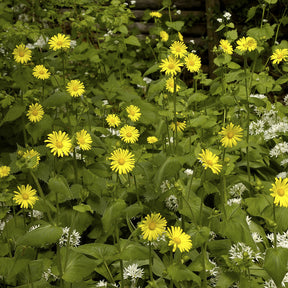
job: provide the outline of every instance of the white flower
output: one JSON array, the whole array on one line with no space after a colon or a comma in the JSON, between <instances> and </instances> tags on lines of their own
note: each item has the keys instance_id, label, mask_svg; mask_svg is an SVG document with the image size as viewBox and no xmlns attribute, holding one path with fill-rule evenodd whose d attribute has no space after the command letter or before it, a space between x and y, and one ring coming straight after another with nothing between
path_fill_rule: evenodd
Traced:
<instances>
[{"instance_id":1,"label":"white flower","mask_svg":"<svg viewBox=\"0 0 288 288\"><path fill-rule=\"evenodd\" d=\"M216 22L222 23L224 21L222 20L224 19L220 18L215 19L218 21Z\"/></svg>"},{"instance_id":2,"label":"white flower","mask_svg":"<svg viewBox=\"0 0 288 288\"><path fill-rule=\"evenodd\" d=\"M42 278L43 278L47 281L48 281L50 276L53 278L53 281L57 280L58 278L56 275L51 272L51 268L48 268L46 272L45 270L42 274Z\"/></svg>"},{"instance_id":3,"label":"white flower","mask_svg":"<svg viewBox=\"0 0 288 288\"><path fill-rule=\"evenodd\" d=\"M243 192L247 190L246 186L242 183L238 183L234 185L229 189L229 193L234 197L238 196L242 197L240 196L244 193Z\"/></svg>"},{"instance_id":4,"label":"white flower","mask_svg":"<svg viewBox=\"0 0 288 288\"><path fill-rule=\"evenodd\" d=\"M194 172L192 169L186 169L186 171L185 169L183 173L187 175L188 176L192 176Z\"/></svg>"},{"instance_id":5,"label":"white flower","mask_svg":"<svg viewBox=\"0 0 288 288\"><path fill-rule=\"evenodd\" d=\"M188 41L192 44L195 44L195 40L192 39Z\"/></svg>"},{"instance_id":6,"label":"white flower","mask_svg":"<svg viewBox=\"0 0 288 288\"><path fill-rule=\"evenodd\" d=\"M246 222L249 227L251 224L251 220L252 218L251 217L247 215L246 218Z\"/></svg>"},{"instance_id":7,"label":"white flower","mask_svg":"<svg viewBox=\"0 0 288 288\"><path fill-rule=\"evenodd\" d=\"M109 104L109 101L107 100L102 100L102 103L104 106Z\"/></svg>"},{"instance_id":8,"label":"white flower","mask_svg":"<svg viewBox=\"0 0 288 288\"><path fill-rule=\"evenodd\" d=\"M108 284L105 280L100 280L96 285L96 287L107 287L107 283Z\"/></svg>"},{"instance_id":9,"label":"white flower","mask_svg":"<svg viewBox=\"0 0 288 288\"><path fill-rule=\"evenodd\" d=\"M177 10L176 13L177 15L181 15L181 10Z\"/></svg>"},{"instance_id":10,"label":"white flower","mask_svg":"<svg viewBox=\"0 0 288 288\"><path fill-rule=\"evenodd\" d=\"M258 232L252 232L252 237L255 243L259 243L263 242L263 238L262 237Z\"/></svg>"},{"instance_id":11,"label":"white flower","mask_svg":"<svg viewBox=\"0 0 288 288\"><path fill-rule=\"evenodd\" d=\"M118 130L116 130L112 128L107 128L107 129L112 135L112 136L116 135L116 136L120 137L120 131Z\"/></svg>"},{"instance_id":12,"label":"white flower","mask_svg":"<svg viewBox=\"0 0 288 288\"><path fill-rule=\"evenodd\" d=\"M133 0L129 2L131 3L131 5L137 4L136 3L136 2L137 1Z\"/></svg>"},{"instance_id":13,"label":"white flower","mask_svg":"<svg viewBox=\"0 0 288 288\"><path fill-rule=\"evenodd\" d=\"M232 14L226 11L224 11L223 17L227 19L229 21L232 15L230 15Z\"/></svg>"},{"instance_id":14,"label":"white flower","mask_svg":"<svg viewBox=\"0 0 288 288\"><path fill-rule=\"evenodd\" d=\"M71 48L75 48L77 44L76 40L71 40L70 42L70 46Z\"/></svg>"},{"instance_id":15,"label":"white flower","mask_svg":"<svg viewBox=\"0 0 288 288\"><path fill-rule=\"evenodd\" d=\"M228 200L227 199L227 204L228 206L232 206L234 204L240 205L241 203L241 198L233 198Z\"/></svg>"},{"instance_id":16,"label":"white flower","mask_svg":"<svg viewBox=\"0 0 288 288\"><path fill-rule=\"evenodd\" d=\"M279 175L278 173L276 177L279 178L283 179L287 177L287 172L283 171L284 172L280 172Z\"/></svg>"},{"instance_id":17,"label":"white flower","mask_svg":"<svg viewBox=\"0 0 288 288\"><path fill-rule=\"evenodd\" d=\"M177 197L174 195L170 195L169 197L165 199L165 203L167 208L172 211L176 212L178 210L178 206L179 206Z\"/></svg>"},{"instance_id":18,"label":"white flower","mask_svg":"<svg viewBox=\"0 0 288 288\"><path fill-rule=\"evenodd\" d=\"M70 231L70 227L66 227L61 229L63 230L61 238L59 240L59 244L61 247L64 246L71 246L76 247L80 245L80 241L81 237L79 233L74 229L71 233Z\"/></svg>"},{"instance_id":19,"label":"white flower","mask_svg":"<svg viewBox=\"0 0 288 288\"><path fill-rule=\"evenodd\" d=\"M126 267L125 266L123 273L124 279L127 279L132 278L129 280L134 280L135 282L138 278L140 279L142 278L144 273L144 269L140 268L138 268L138 264L133 264Z\"/></svg>"},{"instance_id":20,"label":"white flower","mask_svg":"<svg viewBox=\"0 0 288 288\"><path fill-rule=\"evenodd\" d=\"M253 98L254 96L254 98L263 99L264 99L268 97L263 94L252 94L249 96Z\"/></svg>"},{"instance_id":21,"label":"white flower","mask_svg":"<svg viewBox=\"0 0 288 288\"><path fill-rule=\"evenodd\" d=\"M281 167L282 166L285 166L288 162L288 158L284 159L280 162Z\"/></svg>"},{"instance_id":22,"label":"white flower","mask_svg":"<svg viewBox=\"0 0 288 288\"><path fill-rule=\"evenodd\" d=\"M39 228L40 226L40 224L36 224L38 225L34 225L30 227L28 231L30 232Z\"/></svg>"},{"instance_id":23,"label":"white flower","mask_svg":"<svg viewBox=\"0 0 288 288\"><path fill-rule=\"evenodd\" d=\"M34 46L41 48L43 48L48 42L49 39L50 38L46 37L45 38L41 35L38 39L34 44Z\"/></svg>"},{"instance_id":24,"label":"white flower","mask_svg":"<svg viewBox=\"0 0 288 288\"><path fill-rule=\"evenodd\" d=\"M150 84L152 81L152 79L148 77L144 77L143 80L145 82L147 83L145 84Z\"/></svg>"},{"instance_id":25,"label":"white flower","mask_svg":"<svg viewBox=\"0 0 288 288\"><path fill-rule=\"evenodd\" d=\"M288 93L284 98L283 100L285 105L287 106L288 104Z\"/></svg>"},{"instance_id":26,"label":"white flower","mask_svg":"<svg viewBox=\"0 0 288 288\"><path fill-rule=\"evenodd\" d=\"M288 229L287 231L282 233L283 234L277 233L277 247L279 247L288 248ZM266 236L272 243L275 243L274 242L274 235L275 234L271 233ZM272 244L272 248L273 247L275 246Z\"/></svg>"},{"instance_id":27,"label":"white flower","mask_svg":"<svg viewBox=\"0 0 288 288\"><path fill-rule=\"evenodd\" d=\"M270 153L269 153L271 157L276 157L276 158L281 155L285 153L288 153L288 143L284 141L284 142L276 144L270 151Z\"/></svg>"}]
</instances>

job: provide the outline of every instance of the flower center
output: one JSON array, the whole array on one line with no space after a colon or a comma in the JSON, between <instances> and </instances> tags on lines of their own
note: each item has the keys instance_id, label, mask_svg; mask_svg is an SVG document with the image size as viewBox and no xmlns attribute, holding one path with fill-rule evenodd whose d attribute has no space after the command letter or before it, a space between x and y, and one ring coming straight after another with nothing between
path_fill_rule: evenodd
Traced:
<instances>
[{"instance_id":1,"label":"flower center","mask_svg":"<svg viewBox=\"0 0 288 288\"><path fill-rule=\"evenodd\" d=\"M277 190L277 194L280 196L284 196L285 192L285 190L281 188Z\"/></svg>"},{"instance_id":2,"label":"flower center","mask_svg":"<svg viewBox=\"0 0 288 288\"><path fill-rule=\"evenodd\" d=\"M188 62L189 66L194 66L195 64L196 63L192 60L191 60Z\"/></svg>"},{"instance_id":3,"label":"flower center","mask_svg":"<svg viewBox=\"0 0 288 288\"><path fill-rule=\"evenodd\" d=\"M231 131L230 131L227 133L227 137L230 139L234 137L234 133Z\"/></svg>"},{"instance_id":4,"label":"flower center","mask_svg":"<svg viewBox=\"0 0 288 288\"><path fill-rule=\"evenodd\" d=\"M58 47L59 46L60 46L64 43L61 41L59 41L56 43Z\"/></svg>"},{"instance_id":5,"label":"flower center","mask_svg":"<svg viewBox=\"0 0 288 288\"><path fill-rule=\"evenodd\" d=\"M32 110L31 114L34 116L38 116L38 112L35 108L35 110Z\"/></svg>"},{"instance_id":6,"label":"flower center","mask_svg":"<svg viewBox=\"0 0 288 288\"><path fill-rule=\"evenodd\" d=\"M149 227L150 230L155 230L156 228L156 223L155 222L151 222L148 227Z\"/></svg>"},{"instance_id":7,"label":"flower center","mask_svg":"<svg viewBox=\"0 0 288 288\"><path fill-rule=\"evenodd\" d=\"M23 50L20 50L19 52L19 56L22 57L24 57L25 53Z\"/></svg>"},{"instance_id":8,"label":"flower center","mask_svg":"<svg viewBox=\"0 0 288 288\"><path fill-rule=\"evenodd\" d=\"M133 135L131 134L133 133L130 132L126 133L127 138L128 137L131 137Z\"/></svg>"},{"instance_id":9,"label":"flower center","mask_svg":"<svg viewBox=\"0 0 288 288\"><path fill-rule=\"evenodd\" d=\"M76 92L78 90L78 86L76 85L75 86L74 85L72 89L74 89L72 90Z\"/></svg>"},{"instance_id":10,"label":"flower center","mask_svg":"<svg viewBox=\"0 0 288 288\"><path fill-rule=\"evenodd\" d=\"M131 111L128 113L132 116L136 115L135 114L135 111Z\"/></svg>"},{"instance_id":11,"label":"flower center","mask_svg":"<svg viewBox=\"0 0 288 288\"><path fill-rule=\"evenodd\" d=\"M213 161L211 160L206 160L206 163L210 166L214 165L213 164Z\"/></svg>"},{"instance_id":12,"label":"flower center","mask_svg":"<svg viewBox=\"0 0 288 288\"><path fill-rule=\"evenodd\" d=\"M181 47L179 46L178 47L177 46L175 50L177 51L175 52L181 52Z\"/></svg>"},{"instance_id":13,"label":"flower center","mask_svg":"<svg viewBox=\"0 0 288 288\"><path fill-rule=\"evenodd\" d=\"M29 199L29 195L27 193L23 193L22 196L23 200L28 200Z\"/></svg>"},{"instance_id":14,"label":"flower center","mask_svg":"<svg viewBox=\"0 0 288 288\"><path fill-rule=\"evenodd\" d=\"M174 70L175 69L175 65L173 63L169 63L167 67L169 68L167 69Z\"/></svg>"},{"instance_id":15,"label":"flower center","mask_svg":"<svg viewBox=\"0 0 288 288\"><path fill-rule=\"evenodd\" d=\"M55 146L59 149L61 149L63 147L63 143L60 141L56 141Z\"/></svg>"},{"instance_id":16,"label":"flower center","mask_svg":"<svg viewBox=\"0 0 288 288\"><path fill-rule=\"evenodd\" d=\"M45 74L44 70L40 70L38 73L42 75Z\"/></svg>"},{"instance_id":17,"label":"flower center","mask_svg":"<svg viewBox=\"0 0 288 288\"><path fill-rule=\"evenodd\" d=\"M85 144L85 140L84 137L80 137L79 136L78 141L80 144Z\"/></svg>"},{"instance_id":18,"label":"flower center","mask_svg":"<svg viewBox=\"0 0 288 288\"><path fill-rule=\"evenodd\" d=\"M118 164L120 165L124 165L125 163L125 159L121 158L118 160Z\"/></svg>"},{"instance_id":19,"label":"flower center","mask_svg":"<svg viewBox=\"0 0 288 288\"><path fill-rule=\"evenodd\" d=\"M182 244L181 243L181 239L179 237L175 237L174 239L173 237L173 242L177 244L178 245Z\"/></svg>"}]
</instances>

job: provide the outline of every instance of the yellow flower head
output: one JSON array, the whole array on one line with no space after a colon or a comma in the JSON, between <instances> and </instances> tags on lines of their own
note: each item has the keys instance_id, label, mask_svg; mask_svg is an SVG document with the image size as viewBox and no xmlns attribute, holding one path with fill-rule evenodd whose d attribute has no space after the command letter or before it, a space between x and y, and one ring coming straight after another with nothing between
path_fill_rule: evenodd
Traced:
<instances>
[{"instance_id":1,"label":"yellow flower head","mask_svg":"<svg viewBox=\"0 0 288 288\"><path fill-rule=\"evenodd\" d=\"M0 166L0 178L2 178L8 176L10 174L10 170L11 170L9 166Z\"/></svg>"},{"instance_id":2,"label":"yellow flower head","mask_svg":"<svg viewBox=\"0 0 288 288\"><path fill-rule=\"evenodd\" d=\"M58 34L53 36L48 42L48 43L50 46L49 48L54 50L55 51L61 49L71 48L70 47L70 42L71 44L70 36L67 36L63 34L59 33Z\"/></svg>"},{"instance_id":3,"label":"yellow flower head","mask_svg":"<svg viewBox=\"0 0 288 288\"><path fill-rule=\"evenodd\" d=\"M143 219L139 225L138 225L142 232L142 235L144 240L148 239L148 241L152 241L155 240L165 232L165 230L167 223L166 219L161 217L160 213L155 214L153 212L151 215L147 215L144 220Z\"/></svg>"},{"instance_id":4,"label":"yellow flower head","mask_svg":"<svg viewBox=\"0 0 288 288\"><path fill-rule=\"evenodd\" d=\"M201 58L195 54L193 53L189 53L184 59L186 67L187 67L188 71L193 72L198 72L200 70L201 66Z\"/></svg>"},{"instance_id":5,"label":"yellow flower head","mask_svg":"<svg viewBox=\"0 0 288 288\"><path fill-rule=\"evenodd\" d=\"M177 248L179 249L181 253L187 251L187 252L192 248L192 244L191 237L187 234L179 227L170 226L172 227L170 228L168 228L167 231L167 235L170 240L168 244L169 246L173 246L173 252L175 252Z\"/></svg>"},{"instance_id":6,"label":"yellow flower head","mask_svg":"<svg viewBox=\"0 0 288 288\"><path fill-rule=\"evenodd\" d=\"M166 80L166 88L169 92L174 93L174 78L172 77ZM176 91L177 93L180 89L180 86L176 84Z\"/></svg>"},{"instance_id":7,"label":"yellow flower head","mask_svg":"<svg viewBox=\"0 0 288 288\"><path fill-rule=\"evenodd\" d=\"M274 203L277 205L285 207L288 207L288 186L287 181L288 183L288 178L284 178L282 181L282 178L275 178L275 185L273 182L272 187L270 190L270 191L274 192L270 194L273 198L274 196Z\"/></svg>"},{"instance_id":8,"label":"yellow flower head","mask_svg":"<svg viewBox=\"0 0 288 288\"><path fill-rule=\"evenodd\" d=\"M13 51L14 58L17 63L19 63L23 64L28 62L31 58L32 51L25 46L25 45L21 43L21 44L16 46L16 47Z\"/></svg>"},{"instance_id":9,"label":"yellow flower head","mask_svg":"<svg viewBox=\"0 0 288 288\"><path fill-rule=\"evenodd\" d=\"M159 34L161 38L162 43L163 42L167 42L169 38L169 34L165 31L161 30L163 31L160 31L160 34Z\"/></svg>"},{"instance_id":10,"label":"yellow flower head","mask_svg":"<svg viewBox=\"0 0 288 288\"><path fill-rule=\"evenodd\" d=\"M78 144L80 148L80 149L85 150L90 150L91 148L92 139L90 135L86 130L82 129L80 132L76 132L77 145Z\"/></svg>"},{"instance_id":11,"label":"yellow flower head","mask_svg":"<svg viewBox=\"0 0 288 288\"><path fill-rule=\"evenodd\" d=\"M126 106L126 111L128 114L128 116L133 122L138 121L141 115L140 110L140 108L136 106L132 105L131 105L127 107Z\"/></svg>"},{"instance_id":12,"label":"yellow flower head","mask_svg":"<svg viewBox=\"0 0 288 288\"><path fill-rule=\"evenodd\" d=\"M181 68L179 67L183 66L183 64L173 56L171 55L167 57L169 58L163 59L162 58L162 63L158 66L162 69L159 71L164 72L165 72L166 75L170 75L173 76L177 74L177 72L181 72Z\"/></svg>"},{"instance_id":13,"label":"yellow flower head","mask_svg":"<svg viewBox=\"0 0 288 288\"><path fill-rule=\"evenodd\" d=\"M236 41L238 42L236 42L238 46L236 48L243 52L250 51L252 51L256 49L257 47L257 42L254 38L250 37L243 37L240 39Z\"/></svg>"},{"instance_id":14,"label":"yellow flower head","mask_svg":"<svg viewBox=\"0 0 288 288\"><path fill-rule=\"evenodd\" d=\"M162 14L161 13L156 11L152 11L151 13L150 11L150 15L151 17L160 18L162 17Z\"/></svg>"},{"instance_id":15,"label":"yellow flower head","mask_svg":"<svg viewBox=\"0 0 288 288\"><path fill-rule=\"evenodd\" d=\"M83 83L78 80L72 80L66 84L66 89L72 97L78 97L82 95L85 91L85 88Z\"/></svg>"},{"instance_id":16,"label":"yellow flower head","mask_svg":"<svg viewBox=\"0 0 288 288\"><path fill-rule=\"evenodd\" d=\"M178 120L176 124L177 126L177 132L181 132L185 130L184 129L186 128L186 121L182 122L178 122ZM175 130L175 124L173 121L169 126L171 130L175 132L176 128Z\"/></svg>"},{"instance_id":17,"label":"yellow flower head","mask_svg":"<svg viewBox=\"0 0 288 288\"><path fill-rule=\"evenodd\" d=\"M154 136L149 136L148 138L147 136L147 141L149 144L153 144L157 142L158 142L158 138Z\"/></svg>"},{"instance_id":18,"label":"yellow flower head","mask_svg":"<svg viewBox=\"0 0 288 288\"><path fill-rule=\"evenodd\" d=\"M108 114L106 118L106 122L108 123L109 127L118 127L120 123L121 122L119 117L117 115L113 114Z\"/></svg>"},{"instance_id":19,"label":"yellow flower head","mask_svg":"<svg viewBox=\"0 0 288 288\"><path fill-rule=\"evenodd\" d=\"M39 197L35 196L36 192L36 190L31 188L33 187L28 184L25 186L26 185L17 186L18 190L19 191L14 191L15 197L14 195L13 199L16 203L20 205L20 208L28 208L29 205L32 209L38 198Z\"/></svg>"},{"instance_id":20,"label":"yellow flower head","mask_svg":"<svg viewBox=\"0 0 288 288\"><path fill-rule=\"evenodd\" d=\"M235 125L231 123L227 125L226 128L222 127L222 131L219 132L220 135L222 135L222 137L221 141L223 146L226 147L232 147L237 145L237 141L240 141L243 136L242 131L243 133L243 129L239 126L240 125L234 126Z\"/></svg>"},{"instance_id":21,"label":"yellow flower head","mask_svg":"<svg viewBox=\"0 0 288 288\"><path fill-rule=\"evenodd\" d=\"M48 143L46 146L47 147L51 149L51 153L55 156L57 155L59 157L68 156L72 146L71 141L69 137L66 133L67 132L57 131L59 132L53 131L52 133L48 134L48 139L44 141Z\"/></svg>"},{"instance_id":22,"label":"yellow flower head","mask_svg":"<svg viewBox=\"0 0 288 288\"><path fill-rule=\"evenodd\" d=\"M22 157L28 162L27 164L31 163L33 164L31 168L36 168L38 166L40 159L40 154L36 151L33 149L29 150L27 150L24 152Z\"/></svg>"},{"instance_id":23,"label":"yellow flower head","mask_svg":"<svg viewBox=\"0 0 288 288\"><path fill-rule=\"evenodd\" d=\"M120 129L120 136L122 140L126 143L134 143L138 141L139 135L140 135L138 130L134 127L132 126L126 125Z\"/></svg>"},{"instance_id":24,"label":"yellow flower head","mask_svg":"<svg viewBox=\"0 0 288 288\"><path fill-rule=\"evenodd\" d=\"M179 31L178 33L178 37L181 42L185 41L184 40L183 36Z\"/></svg>"},{"instance_id":25,"label":"yellow flower head","mask_svg":"<svg viewBox=\"0 0 288 288\"><path fill-rule=\"evenodd\" d=\"M43 65L36 65L33 69L33 76L37 78L38 79L44 80L49 78L51 74L52 73L48 72L48 68L47 70Z\"/></svg>"},{"instance_id":26,"label":"yellow flower head","mask_svg":"<svg viewBox=\"0 0 288 288\"><path fill-rule=\"evenodd\" d=\"M176 41L175 42L174 41L170 47L170 49L171 53L177 57L181 57L180 58L184 57L187 52L187 46L183 43L185 42Z\"/></svg>"},{"instance_id":27,"label":"yellow flower head","mask_svg":"<svg viewBox=\"0 0 288 288\"><path fill-rule=\"evenodd\" d=\"M112 172L113 171L117 172L120 174L126 174L131 171L132 171L135 166L135 162L134 155L128 150L119 148L111 153L111 157L109 157L109 160L112 160L111 165Z\"/></svg>"},{"instance_id":28,"label":"yellow flower head","mask_svg":"<svg viewBox=\"0 0 288 288\"><path fill-rule=\"evenodd\" d=\"M223 52L230 55L233 54L233 48L231 44L230 44L228 40L226 40L222 39L221 41L220 39L220 43L219 47L223 50Z\"/></svg>"},{"instance_id":29,"label":"yellow flower head","mask_svg":"<svg viewBox=\"0 0 288 288\"><path fill-rule=\"evenodd\" d=\"M284 48L286 49L276 49L274 53L272 54L270 58L271 58L273 64L278 64L283 61L287 61L288 59L288 49Z\"/></svg>"},{"instance_id":30,"label":"yellow flower head","mask_svg":"<svg viewBox=\"0 0 288 288\"><path fill-rule=\"evenodd\" d=\"M202 164L202 165L206 171L207 167L211 169L213 173L218 174L220 171L222 167L222 165L218 163L219 161L219 157L212 153L210 150L206 149L202 149L201 153L199 154L199 158L198 158Z\"/></svg>"},{"instance_id":31,"label":"yellow flower head","mask_svg":"<svg viewBox=\"0 0 288 288\"><path fill-rule=\"evenodd\" d=\"M34 122L38 122L43 118L44 112L44 111L41 104L37 103L30 105L28 111L26 115L28 117L29 121Z\"/></svg>"}]
</instances>

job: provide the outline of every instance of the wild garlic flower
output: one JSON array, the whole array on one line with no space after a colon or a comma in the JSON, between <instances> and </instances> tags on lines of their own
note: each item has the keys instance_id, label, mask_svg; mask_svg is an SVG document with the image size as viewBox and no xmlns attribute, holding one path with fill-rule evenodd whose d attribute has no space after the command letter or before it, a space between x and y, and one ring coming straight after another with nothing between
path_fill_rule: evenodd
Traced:
<instances>
[{"instance_id":1,"label":"wild garlic flower","mask_svg":"<svg viewBox=\"0 0 288 288\"><path fill-rule=\"evenodd\" d=\"M229 194L234 197L239 196L241 197L243 193L244 192L248 189L247 188L243 183L238 183L229 188Z\"/></svg>"},{"instance_id":2,"label":"wild garlic flower","mask_svg":"<svg viewBox=\"0 0 288 288\"><path fill-rule=\"evenodd\" d=\"M144 269L138 267L138 264L133 264L126 267L124 268L123 275L124 279L129 279L133 282L135 282L139 279L143 279L142 278L144 274Z\"/></svg>"},{"instance_id":3,"label":"wild garlic flower","mask_svg":"<svg viewBox=\"0 0 288 288\"><path fill-rule=\"evenodd\" d=\"M79 233L74 229L71 233L70 228L71 227L64 227L63 230L61 238L59 240L59 244L61 247L66 246L71 246L76 247L80 245L80 241L81 237Z\"/></svg>"},{"instance_id":4,"label":"wild garlic flower","mask_svg":"<svg viewBox=\"0 0 288 288\"><path fill-rule=\"evenodd\" d=\"M176 196L172 194L173 195L171 195L165 199L165 204L168 209L175 212L178 210L179 205L178 200Z\"/></svg>"},{"instance_id":5,"label":"wild garlic flower","mask_svg":"<svg viewBox=\"0 0 288 288\"><path fill-rule=\"evenodd\" d=\"M277 247L288 248L288 229L287 231L282 233L283 234L277 233ZM273 242L274 244L274 235L275 234L271 233L267 235L266 234L267 239L272 243L272 247L274 247Z\"/></svg>"},{"instance_id":6,"label":"wild garlic flower","mask_svg":"<svg viewBox=\"0 0 288 288\"><path fill-rule=\"evenodd\" d=\"M109 287L107 285L109 284L104 280L100 280L96 285L96 287Z\"/></svg>"},{"instance_id":7,"label":"wild garlic flower","mask_svg":"<svg viewBox=\"0 0 288 288\"><path fill-rule=\"evenodd\" d=\"M252 232L252 234L251 235L255 243L259 243L263 242L263 239L261 235L257 232Z\"/></svg>"},{"instance_id":8,"label":"wild garlic flower","mask_svg":"<svg viewBox=\"0 0 288 288\"><path fill-rule=\"evenodd\" d=\"M188 176L192 176L194 172L192 169L186 169L185 171L184 169L184 174L186 174Z\"/></svg>"},{"instance_id":9,"label":"wild garlic flower","mask_svg":"<svg viewBox=\"0 0 288 288\"><path fill-rule=\"evenodd\" d=\"M233 198L228 200L227 199L227 204L228 206L232 206L234 204L240 205L241 203L241 198Z\"/></svg>"}]
</instances>

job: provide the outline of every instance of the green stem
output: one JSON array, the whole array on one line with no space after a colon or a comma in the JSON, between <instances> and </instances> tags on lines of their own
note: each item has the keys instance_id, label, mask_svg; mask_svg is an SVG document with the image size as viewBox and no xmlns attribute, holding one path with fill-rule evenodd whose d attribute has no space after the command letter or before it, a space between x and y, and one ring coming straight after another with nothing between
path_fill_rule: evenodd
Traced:
<instances>
[{"instance_id":1,"label":"green stem","mask_svg":"<svg viewBox=\"0 0 288 288\"><path fill-rule=\"evenodd\" d=\"M59 273L60 283L60 287L63 287L63 278L62 280L63 273L61 260L60 247L58 243L57 248L57 264Z\"/></svg>"},{"instance_id":2,"label":"green stem","mask_svg":"<svg viewBox=\"0 0 288 288\"><path fill-rule=\"evenodd\" d=\"M76 148L74 148L73 159L74 175L75 179L75 183L77 184L79 183L78 174L78 168L76 156Z\"/></svg>"},{"instance_id":3,"label":"green stem","mask_svg":"<svg viewBox=\"0 0 288 288\"><path fill-rule=\"evenodd\" d=\"M203 263L202 262L203 266L203 273L204 275L203 280L202 287L205 288L207 287L207 283L206 268L206 244L207 246L206 242L205 242L202 247Z\"/></svg>"},{"instance_id":4,"label":"green stem","mask_svg":"<svg viewBox=\"0 0 288 288\"><path fill-rule=\"evenodd\" d=\"M273 228L274 242L274 247L276 250L277 246L277 240L276 225L276 207L274 202L273 204L273 218L275 225L274 223L275 227Z\"/></svg>"},{"instance_id":5,"label":"green stem","mask_svg":"<svg viewBox=\"0 0 288 288\"><path fill-rule=\"evenodd\" d=\"M173 78L174 82L173 96L174 104L174 118L175 132L175 136L174 143L175 143L174 150L175 154L177 150L177 110L176 106L177 102L176 91L176 78Z\"/></svg>"},{"instance_id":6,"label":"green stem","mask_svg":"<svg viewBox=\"0 0 288 288\"><path fill-rule=\"evenodd\" d=\"M124 288L124 279L123 272L124 268L123 261L122 259L118 260L120 261L120 268L121 284L121 288ZM119 236L119 227L117 226L115 230L116 230L115 232L118 245L119 249L119 253L121 253L120 237Z\"/></svg>"},{"instance_id":7,"label":"green stem","mask_svg":"<svg viewBox=\"0 0 288 288\"><path fill-rule=\"evenodd\" d=\"M153 262L152 259L153 261L152 256L152 245L150 240L149 242L149 269L150 281L153 281L153 277L152 266Z\"/></svg>"},{"instance_id":8,"label":"green stem","mask_svg":"<svg viewBox=\"0 0 288 288\"><path fill-rule=\"evenodd\" d=\"M223 194L221 198L222 198L223 211L224 213L225 221L227 218L226 208L227 200L227 194L226 179L226 175L223 175L222 179L223 187ZM223 154L223 159L222 157L223 164L225 160L225 156L226 150L224 147Z\"/></svg>"},{"instance_id":9,"label":"green stem","mask_svg":"<svg viewBox=\"0 0 288 288\"><path fill-rule=\"evenodd\" d=\"M136 193L137 201L138 204L141 205L141 200L140 199L139 192L136 181L136 177L134 174L134 181Z\"/></svg>"}]
</instances>

